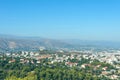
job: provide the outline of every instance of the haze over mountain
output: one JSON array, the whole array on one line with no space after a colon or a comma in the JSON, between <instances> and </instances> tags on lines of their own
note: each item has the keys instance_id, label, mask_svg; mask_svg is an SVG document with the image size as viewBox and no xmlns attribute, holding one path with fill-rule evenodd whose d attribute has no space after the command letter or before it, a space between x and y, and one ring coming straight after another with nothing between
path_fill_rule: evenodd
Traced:
<instances>
[{"instance_id":1,"label":"haze over mountain","mask_svg":"<svg viewBox=\"0 0 120 80\"><path fill-rule=\"evenodd\" d=\"M63 48L72 47L72 45L68 44L58 40L54 40L45 38L35 37L21 37L17 36L5 35L0 35L0 49L3 50L7 50L5 51L10 50L17 50L15 49L20 50L34 50L35 48L35 50L40 48L42 45L42 47L51 48Z\"/></svg>"},{"instance_id":2,"label":"haze over mountain","mask_svg":"<svg viewBox=\"0 0 120 80\"><path fill-rule=\"evenodd\" d=\"M102 41L94 41L84 40L74 39L58 40L44 38L38 37L22 37L18 36L6 35L2 35L1 33L0 38L0 51L4 51L17 50L37 50L41 47L45 47L51 49L55 49L66 48L70 49L71 48L75 48L90 47L102 48L105 47L118 48L120 47L120 43L118 42Z\"/></svg>"}]
</instances>

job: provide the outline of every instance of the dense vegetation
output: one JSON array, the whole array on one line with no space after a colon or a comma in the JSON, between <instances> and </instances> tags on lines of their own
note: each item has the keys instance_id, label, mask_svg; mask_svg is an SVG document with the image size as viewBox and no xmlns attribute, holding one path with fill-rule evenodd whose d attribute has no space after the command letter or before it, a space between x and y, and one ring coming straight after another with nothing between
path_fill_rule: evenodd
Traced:
<instances>
[{"instance_id":1,"label":"dense vegetation","mask_svg":"<svg viewBox=\"0 0 120 80\"><path fill-rule=\"evenodd\" d=\"M89 67L86 69L82 69L78 67L69 67L67 66L63 63L59 63L49 64L47 60L46 59L42 60L40 64L35 64L29 63L25 64L19 63L19 61L14 62L16 63L8 63L9 57L8 60L1 60L0 63L1 64L0 67L0 80L5 80L3 79L8 80L102 80L100 79L105 80L110 80L103 76L98 77L93 70ZM98 63L96 62L92 64L96 65ZM87 60L83 60L84 61L79 63L83 63ZM73 62L77 60L72 60Z\"/></svg>"}]
</instances>

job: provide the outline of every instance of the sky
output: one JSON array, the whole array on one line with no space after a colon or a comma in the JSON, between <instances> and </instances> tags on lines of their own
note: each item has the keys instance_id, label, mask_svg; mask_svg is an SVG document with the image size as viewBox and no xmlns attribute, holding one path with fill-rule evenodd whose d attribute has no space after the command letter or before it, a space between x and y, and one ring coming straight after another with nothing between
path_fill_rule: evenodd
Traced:
<instances>
[{"instance_id":1,"label":"sky","mask_svg":"<svg viewBox=\"0 0 120 80\"><path fill-rule=\"evenodd\" d=\"M21 36L36 36L54 39L72 39L91 40L103 40L116 41L120 41L120 0L0 0L0 34L5 34Z\"/></svg>"}]
</instances>

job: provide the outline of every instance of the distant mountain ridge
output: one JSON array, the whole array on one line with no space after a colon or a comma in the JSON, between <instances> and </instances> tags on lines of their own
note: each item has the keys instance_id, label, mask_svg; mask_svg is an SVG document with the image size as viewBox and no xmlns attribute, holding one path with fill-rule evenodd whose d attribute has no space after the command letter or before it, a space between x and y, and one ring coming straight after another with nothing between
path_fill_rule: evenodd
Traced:
<instances>
[{"instance_id":1,"label":"distant mountain ridge","mask_svg":"<svg viewBox=\"0 0 120 80\"><path fill-rule=\"evenodd\" d=\"M20 51L23 50L27 51L28 50L32 51L30 50L38 50L41 46L46 48L49 49L47 48L52 49L58 49L65 48L69 49L73 48L71 49L75 48L79 49L83 47L84 48L85 46L85 48L87 47L92 48L90 47L94 48L92 47L97 48L106 48L104 47L109 48L109 47L112 48L120 48L120 42L115 42L99 41L93 41L81 40L75 39L61 40L57 40L44 38L38 37L23 37L17 36L5 35L1 35L0 33L0 52L5 51L16 50Z\"/></svg>"},{"instance_id":2,"label":"distant mountain ridge","mask_svg":"<svg viewBox=\"0 0 120 80\"><path fill-rule=\"evenodd\" d=\"M35 37L20 37L16 36L18 37L14 36L5 36L7 35L3 36L4 35L1 36L0 34L0 50L2 51L17 50L31 50L38 49L42 46L48 48L66 48L71 47L73 46L69 44L58 40L47 39L43 38Z\"/></svg>"}]
</instances>

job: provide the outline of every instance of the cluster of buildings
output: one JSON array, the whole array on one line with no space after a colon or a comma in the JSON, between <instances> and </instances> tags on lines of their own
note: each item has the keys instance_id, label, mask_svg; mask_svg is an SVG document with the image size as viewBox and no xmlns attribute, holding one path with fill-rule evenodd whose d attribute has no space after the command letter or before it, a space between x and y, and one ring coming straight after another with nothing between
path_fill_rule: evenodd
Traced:
<instances>
[{"instance_id":1,"label":"cluster of buildings","mask_svg":"<svg viewBox=\"0 0 120 80\"><path fill-rule=\"evenodd\" d=\"M86 69L86 67L92 67L94 71L95 70L96 70L100 68L101 66L101 64L94 65L94 66L90 64L95 60L97 60L102 63L107 63L114 67L115 68L108 71L107 68L108 70L108 66L105 66L101 68L102 72L101 70L101 75L103 75L110 78L111 79L118 79L120 77L119 72L120 74L120 51L116 52L117 53L112 53L106 52L104 51L92 54L91 52L89 53L84 53L84 54L80 52L67 52L67 55L65 52L61 51L60 51L58 55L58 53L54 54L42 54L42 56L40 52L32 52L22 51L22 52L18 54L19 53L7 53L4 55L12 58L9 61L9 63L13 63L16 62L15 58L18 57L20 62L21 63L26 64L24 63L40 64L41 62L41 60L46 59L48 59L46 60L50 63L49 64L59 63L63 63L67 66L71 67L75 67L76 66L80 68ZM79 64L80 61L82 61L82 59L88 60L88 62L86 63ZM6 59L4 58L3 58L4 60ZM41 51L43 50L42 48Z\"/></svg>"}]
</instances>

